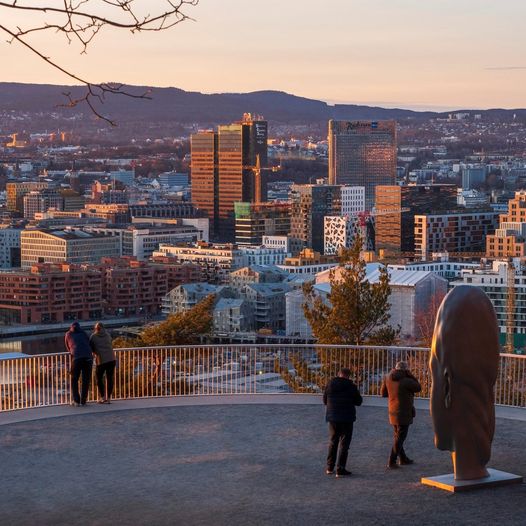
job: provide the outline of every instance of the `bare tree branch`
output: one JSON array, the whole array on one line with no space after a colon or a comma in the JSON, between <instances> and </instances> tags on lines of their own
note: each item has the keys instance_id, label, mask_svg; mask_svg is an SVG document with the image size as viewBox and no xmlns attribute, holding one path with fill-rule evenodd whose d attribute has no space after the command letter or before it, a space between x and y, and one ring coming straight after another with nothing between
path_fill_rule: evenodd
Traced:
<instances>
[{"instance_id":1,"label":"bare tree branch","mask_svg":"<svg viewBox=\"0 0 526 526\"><path fill-rule=\"evenodd\" d=\"M48 5L38 5L40 1L11 0L6 2L0 0L0 30L8 35L8 43L17 42L49 65L85 87L85 93L81 96L73 96L71 92L64 93L67 102L61 107L74 107L84 102L95 116L115 127L115 122L97 110L97 104L104 104L107 95L120 95L141 99L150 99L149 92L137 94L127 91L121 83L93 83L56 62L28 40L32 35L44 32L51 32L64 36L69 45L76 41L80 46L80 53L85 54L89 46L103 28L107 27L129 31L133 34L140 32L151 31L157 32L167 30L187 20L192 20L185 12L186 7L196 6L200 0L164 0L164 4L153 13L147 12L141 13L151 1L147 0L46 0ZM6 21L8 12L36 13L40 17L39 22L28 27L10 27Z\"/></svg>"}]
</instances>

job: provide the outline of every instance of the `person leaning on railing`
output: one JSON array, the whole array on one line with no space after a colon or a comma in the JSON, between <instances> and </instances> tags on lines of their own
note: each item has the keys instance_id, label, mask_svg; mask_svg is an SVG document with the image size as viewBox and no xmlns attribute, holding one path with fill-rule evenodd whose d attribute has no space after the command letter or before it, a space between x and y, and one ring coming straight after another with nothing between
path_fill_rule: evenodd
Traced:
<instances>
[{"instance_id":1,"label":"person leaning on railing","mask_svg":"<svg viewBox=\"0 0 526 526\"><path fill-rule=\"evenodd\" d=\"M97 364L96 371L97 384L100 398L98 402L109 404L113 392L114 384L114 378L116 362L116 358L112 343L112 338L101 322L97 322L89 341L92 350L96 357ZM105 376L106 382L104 380Z\"/></svg>"},{"instance_id":2,"label":"person leaning on railing","mask_svg":"<svg viewBox=\"0 0 526 526\"><path fill-rule=\"evenodd\" d=\"M72 358L71 371L71 390L72 400L71 405L76 406L85 406L88 395L93 362L93 358L88 336L85 331L81 329L79 323L75 321L71 324L70 328L65 335L65 346ZM82 375L82 384L80 396L78 382Z\"/></svg>"}]
</instances>

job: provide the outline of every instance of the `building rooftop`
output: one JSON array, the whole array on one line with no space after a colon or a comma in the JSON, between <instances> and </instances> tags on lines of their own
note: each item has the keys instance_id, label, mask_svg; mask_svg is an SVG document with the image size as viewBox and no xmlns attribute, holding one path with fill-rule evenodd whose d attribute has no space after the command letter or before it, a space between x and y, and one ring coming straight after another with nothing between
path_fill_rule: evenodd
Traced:
<instances>
[{"instance_id":1,"label":"building rooftop","mask_svg":"<svg viewBox=\"0 0 526 526\"><path fill-rule=\"evenodd\" d=\"M348 464L354 475L340 480L324 474L327 439L327 428L319 395L251 395L246 396L184 397L116 402L109 406L90 404L85 408L55 407L0 413L0 444L3 486L10 489L0 494L0 514L4 524L35 524L65 525L75 516L75 525L110 524L297 525L463 524L524 525L526 504L524 484L454 495L420 484L421 477L452 472L449 454L436 450L426 400L419 401L415 423L411 427L406 449L416 463L388 473L385 466L391 443L391 431L382 399L367 399L359 409ZM507 419L509 415L499 407L491 467L515 473L526 466L526 451L523 445L524 421Z\"/></svg>"}]
</instances>

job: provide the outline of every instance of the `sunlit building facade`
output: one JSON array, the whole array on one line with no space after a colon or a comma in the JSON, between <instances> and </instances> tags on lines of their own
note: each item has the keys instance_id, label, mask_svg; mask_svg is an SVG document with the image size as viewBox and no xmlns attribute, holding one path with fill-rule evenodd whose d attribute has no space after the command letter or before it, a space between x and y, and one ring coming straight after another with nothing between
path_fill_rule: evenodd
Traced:
<instances>
[{"instance_id":1,"label":"sunlit building facade","mask_svg":"<svg viewBox=\"0 0 526 526\"><path fill-rule=\"evenodd\" d=\"M374 206L375 189L376 185L394 185L396 181L397 144L396 121L346 121L330 120L328 137L329 147L329 184L360 186L365 187L365 206L368 211Z\"/></svg>"}]
</instances>

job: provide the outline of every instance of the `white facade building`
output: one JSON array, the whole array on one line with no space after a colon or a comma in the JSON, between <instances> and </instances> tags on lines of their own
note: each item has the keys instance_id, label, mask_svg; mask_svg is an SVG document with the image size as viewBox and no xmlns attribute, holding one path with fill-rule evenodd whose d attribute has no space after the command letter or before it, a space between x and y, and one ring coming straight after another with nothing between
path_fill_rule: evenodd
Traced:
<instances>
[{"instance_id":1,"label":"white facade building","mask_svg":"<svg viewBox=\"0 0 526 526\"><path fill-rule=\"evenodd\" d=\"M240 246L239 249L243 256L244 260L244 266L250 266L254 265L263 266L271 266L283 264L284 261L289 255L283 247L275 248L270 248L263 246Z\"/></svg>"},{"instance_id":2,"label":"white facade building","mask_svg":"<svg viewBox=\"0 0 526 526\"><path fill-rule=\"evenodd\" d=\"M360 227L359 218L355 216L325 216L324 221L324 255L333 255L338 254L340 249L345 248L350 248L353 244L357 236L363 236L362 228Z\"/></svg>"},{"instance_id":3,"label":"white facade building","mask_svg":"<svg viewBox=\"0 0 526 526\"><path fill-rule=\"evenodd\" d=\"M341 186L341 215L343 216L355 214L365 210L365 187L361 186Z\"/></svg>"}]
</instances>

